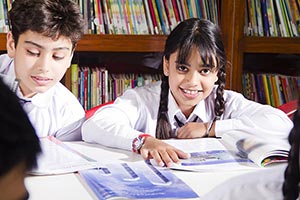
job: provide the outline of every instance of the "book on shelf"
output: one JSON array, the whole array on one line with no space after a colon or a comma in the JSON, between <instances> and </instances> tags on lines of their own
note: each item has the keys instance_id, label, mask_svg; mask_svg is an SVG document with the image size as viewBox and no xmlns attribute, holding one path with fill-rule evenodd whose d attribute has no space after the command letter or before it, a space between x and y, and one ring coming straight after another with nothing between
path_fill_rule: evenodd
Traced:
<instances>
[{"instance_id":1,"label":"book on shelf","mask_svg":"<svg viewBox=\"0 0 300 200\"><path fill-rule=\"evenodd\" d=\"M89 187L98 200L116 199L179 199L198 198L198 196L191 188L168 169L166 168L157 168L148 161L138 161L134 162L130 162L110 163L96 169L92 169L79 171L79 174L83 183Z\"/></svg>"},{"instance_id":2,"label":"book on shelf","mask_svg":"<svg viewBox=\"0 0 300 200\"><path fill-rule=\"evenodd\" d=\"M300 91L300 76L290 76L279 74L259 74L244 72L242 78L243 82L243 93L245 97L249 99L254 100L263 104L268 104L277 107L287 102L297 99Z\"/></svg>"},{"instance_id":3,"label":"book on shelf","mask_svg":"<svg viewBox=\"0 0 300 200\"><path fill-rule=\"evenodd\" d=\"M40 143L42 151L39 155L37 161L37 167L31 170L28 174L35 175L45 175L62 174L76 172L82 170L94 168L99 166L98 162L79 152L75 150L70 146L66 143L59 140L52 136L40 138Z\"/></svg>"},{"instance_id":4,"label":"book on shelf","mask_svg":"<svg viewBox=\"0 0 300 200\"><path fill-rule=\"evenodd\" d=\"M201 172L214 171L223 171L263 168L267 166L271 166L277 163L287 162L290 146L287 141L281 140L271 140L240 132L236 132L232 132L224 135L221 139L209 138L190 139L180 140L166 140L166 142L192 155L189 159L181 159L180 164L174 164L170 169L189 171L197 171Z\"/></svg>"}]
</instances>

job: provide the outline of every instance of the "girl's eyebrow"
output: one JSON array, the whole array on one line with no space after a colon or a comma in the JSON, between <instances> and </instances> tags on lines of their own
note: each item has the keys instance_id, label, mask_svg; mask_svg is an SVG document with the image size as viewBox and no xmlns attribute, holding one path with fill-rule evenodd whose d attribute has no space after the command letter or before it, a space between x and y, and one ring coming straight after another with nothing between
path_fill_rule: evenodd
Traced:
<instances>
[{"instance_id":1,"label":"girl's eyebrow","mask_svg":"<svg viewBox=\"0 0 300 200\"><path fill-rule=\"evenodd\" d=\"M187 63L180 63L176 60L175 62L176 64L185 65L190 67L191 65Z\"/></svg>"},{"instance_id":2,"label":"girl's eyebrow","mask_svg":"<svg viewBox=\"0 0 300 200\"><path fill-rule=\"evenodd\" d=\"M41 49L45 49L45 47L39 44L32 41L25 41L25 43L33 45ZM53 50L70 50L70 48L66 47L58 47L56 48L51 49Z\"/></svg>"}]
</instances>

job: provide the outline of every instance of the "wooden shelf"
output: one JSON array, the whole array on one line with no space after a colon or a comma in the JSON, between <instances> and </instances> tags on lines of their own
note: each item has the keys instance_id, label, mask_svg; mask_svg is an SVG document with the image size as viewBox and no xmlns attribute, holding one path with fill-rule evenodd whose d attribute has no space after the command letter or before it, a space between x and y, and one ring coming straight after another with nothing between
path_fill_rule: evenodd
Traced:
<instances>
[{"instance_id":1,"label":"wooden shelf","mask_svg":"<svg viewBox=\"0 0 300 200\"><path fill-rule=\"evenodd\" d=\"M79 42L76 51L83 52L163 52L165 43L167 36L165 35L85 35ZM6 51L6 33L0 33L0 51Z\"/></svg>"},{"instance_id":2,"label":"wooden shelf","mask_svg":"<svg viewBox=\"0 0 300 200\"><path fill-rule=\"evenodd\" d=\"M6 51L6 33L0 33L0 51Z\"/></svg>"},{"instance_id":3,"label":"wooden shelf","mask_svg":"<svg viewBox=\"0 0 300 200\"><path fill-rule=\"evenodd\" d=\"M291 54L300 54L300 47L299 49L300 41L300 37L296 38L278 37L244 37L240 40L239 47L239 48L243 50L244 53L272 53Z\"/></svg>"},{"instance_id":4,"label":"wooden shelf","mask_svg":"<svg viewBox=\"0 0 300 200\"><path fill-rule=\"evenodd\" d=\"M83 51L104 52L163 52L165 43L167 36L165 35L84 35L84 37L80 40L76 49L78 51Z\"/></svg>"}]
</instances>

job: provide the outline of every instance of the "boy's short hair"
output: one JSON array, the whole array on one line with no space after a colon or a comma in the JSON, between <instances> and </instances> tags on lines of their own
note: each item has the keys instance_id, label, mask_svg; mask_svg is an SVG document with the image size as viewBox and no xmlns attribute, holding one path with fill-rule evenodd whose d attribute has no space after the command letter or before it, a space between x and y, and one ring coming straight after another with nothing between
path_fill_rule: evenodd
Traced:
<instances>
[{"instance_id":1,"label":"boy's short hair","mask_svg":"<svg viewBox=\"0 0 300 200\"><path fill-rule=\"evenodd\" d=\"M70 38L73 45L73 49L75 48L77 43L82 36L84 27L84 22L79 6L74 1L70 0L15 0L12 5L12 7L8 14L8 17L11 31L15 41L15 45L17 45L20 34L21 34L29 30L35 32L40 33L45 36L50 37L55 40L61 36L64 36Z\"/></svg>"},{"instance_id":2,"label":"boy's short hair","mask_svg":"<svg viewBox=\"0 0 300 200\"><path fill-rule=\"evenodd\" d=\"M21 163L25 163L26 169L29 170L36 166L37 162L37 156L41 149L40 145L39 140L32 125L25 112L22 108L18 101L17 97L3 82L0 77L0 125L1 129L0 138L0 177L7 173L14 167Z\"/></svg>"}]
</instances>

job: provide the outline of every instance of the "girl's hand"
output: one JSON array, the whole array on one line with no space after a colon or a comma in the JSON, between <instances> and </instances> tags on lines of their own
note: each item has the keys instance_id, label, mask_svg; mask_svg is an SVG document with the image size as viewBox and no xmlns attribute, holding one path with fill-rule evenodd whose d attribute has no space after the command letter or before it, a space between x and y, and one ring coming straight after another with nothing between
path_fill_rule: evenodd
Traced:
<instances>
[{"instance_id":1,"label":"girl's hand","mask_svg":"<svg viewBox=\"0 0 300 200\"><path fill-rule=\"evenodd\" d=\"M190 155L160 140L153 137L146 137L145 140L144 144L140 150L141 156L145 159L149 159L153 158L159 166L164 166L165 164L168 168L169 167L174 163L179 163L179 158L181 158L186 159L190 157Z\"/></svg>"},{"instance_id":2,"label":"girl's hand","mask_svg":"<svg viewBox=\"0 0 300 200\"><path fill-rule=\"evenodd\" d=\"M188 139L204 137L205 136L206 130L207 128L205 123L194 122L190 122L188 123L187 123L183 126L177 130L177 138L182 139Z\"/></svg>"}]
</instances>

